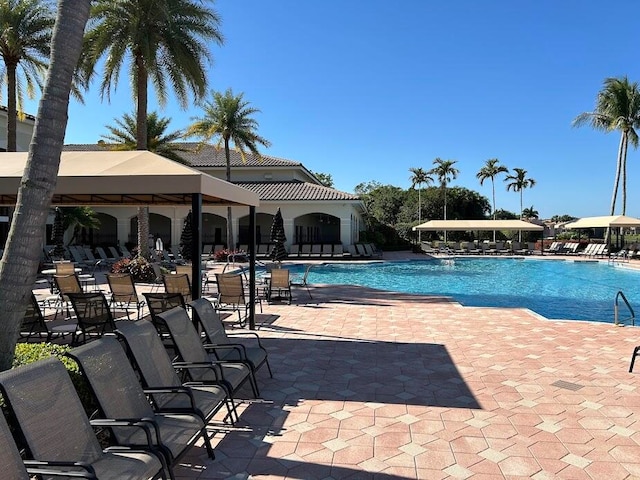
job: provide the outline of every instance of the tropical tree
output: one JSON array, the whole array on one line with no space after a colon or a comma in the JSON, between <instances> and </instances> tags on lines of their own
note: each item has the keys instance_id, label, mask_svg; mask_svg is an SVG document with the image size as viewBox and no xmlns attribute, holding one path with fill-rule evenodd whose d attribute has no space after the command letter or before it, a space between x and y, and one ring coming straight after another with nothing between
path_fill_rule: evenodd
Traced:
<instances>
[{"instance_id":1,"label":"tropical tree","mask_svg":"<svg viewBox=\"0 0 640 480\"><path fill-rule=\"evenodd\" d=\"M502 173L508 173L509 171L507 167L499 164L499 160L495 158L486 160L484 166L479 171L476 176L482 186L485 180L490 179L492 186L492 203L493 219L495 220L496 203L495 198L495 177Z\"/></svg>"},{"instance_id":2,"label":"tropical tree","mask_svg":"<svg viewBox=\"0 0 640 480\"><path fill-rule=\"evenodd\" d=\"M58 10L52 38L49 66L42 97L39 104L33 138L29 150L27 163L18 192L15 210L12 220L4 254L0 263L0 351L0 371L11 367L15 348L19 335L20 327L38 269L42 245L42 235L50 209L51 200L55 187L66 127L69 98L74 70L80 57L84 29L89 16L90 0L58 0Z\"/></svg>"},{"instance_id":3,"label":"tropical tree","mask_svg":"<svg viewBox=\"0 0 640 480\"><path fill-rule=\"evenodd\" d=\"M539 213L538 211L534 209L533 204L532 206L523 210L522 213L523 218L530 219L532 218L535 219L539 218Z\"/></svg>"},{"instance_id":4,"label":"tropical tree","mask_svg":"<svg viewBox=\"0 0 640 480\"><path fill-rule=\"evenodd\" d=\"M331 174L329 174L318 172L313 172L313 174L323 186L331 188L335 187L334 186L334 182L333 178Z\"/></svg>"},{"instance_id":5,"label":"tropical tree","mask_svg":"<svg viewBox=\"0 0 640 480\"><path fill-rule=\"evenodd\" d=\"M418 188L418 224L422 223L421 220L421 212L422 208L421 201L421 195L422 185L428 185L433 183L433 179L427 171L422 168L418 167L418 168L413 167L409 169L412 174L410 178L411 184L411 188L414 190L417 184ZM421 243L421 232L422 231L418 230L418 242Z\"/></svg>"},{"instance_id":6,"label":"tropical tree","mask_svg":"<svg viewBox=\"0 0 640 480\"><path fill-rule=\"evenodd\" d=\"M626 214L626 167L627 151L629 143L637 149L639 141L636 129L640 126L640 89L637 82L630 82L628 78L625 76L620 78L606 77L602 90L597 95L595 111L582 113L573 120L573 126L581 126L588 124L593 128L607 133L618 130L621 134L618 150L614 186L611 203L610 214L614 216L619 183L622 178L622 214ZM610 233L607 229L607 242Z\"/></svg>"},{"instance_id":7,"label":"tropical tree","mask_svg":"<svg viewBox=\"0 0 640 480\"><path fill-rule=\"evenodd\" d=\"M23 116L22 107L25 92L29 98L34 98L36 86L42 88L42 80L46 71L49 54L52 32L55 19L49 5L41 0L0 0L0 56L3 60L4 66L0 83L7 83L7 151L17 151L17 121L18 115Z\"/></svg>"},{"instance_id":8,"label":"tropical tree","mask_svg":"<svg viewBox=\"0 0 640 480\"><path fill-rule=\"evenodd\" d=\"M65 232L70 228L73 228L73 233L68 243L69 246L75 242L82 228L96 228L100 225L100 221L95 211L91 207L83 206L77 207L64 207L60 209L63 215L63 228Z\"/></svg>"},{"instance_id":9,"label":"tropical tree","mask_svg":"<svg viewBox=\"0 0 640 480\"><path fill-rule=\"evenodd\" d=\"M505 176L505 182L507 182L507 191L513 190L520 193L520 218L523 219L523 191L527 188L531 188L536 185L536 181L532 178L526 178L527 171L521 168L515 168L512 170L516 173Z\"/></svg>"},{"instance_id":10,"label":"tropical tree","mask_svg":"<svg viewBox=\"0 0 640 480\"><path fill-rule=\"evenodd\" d=\"M183 138L183 132L179 130L167 133L166 131L171 119L166 117L161 117L155 111L148 114L147 121L147 149L152 152L182 164L188 163L184 158L180 156L179 152L187 152L191 150L176 142ZM137 126L135 116L125 113L121 119L114 119L117 126L105 126L110 133L106 135L101 135L102 139L109 143L110 148L117 151L136 150L137 140Z\"/></svg>"},{"instance_id":11,"label":"tropical tree","mask_svg":"<svg viewBox=\"0 0 640 480\"><path fill-rule=\"evenodd\" d=\"M453 166L458 162L454 160L445 160L438 158L436 158L433 163L435 165L428 173L437 177L443 191L444 203L444 220L447 220L447 185L454 179L456 179L459 172L459 170ZM446 239L447 234L445 230L444 239L446 243Z\"/></svg>"},{"instance_id":12,"label":"tropical tree","mask_svg":"<svg viewBox=\"0 0 640 480\"><path fill-rule=\"evenodd\" d=\"M96 64L104 57L104 65L100 86L101 95L109 100L111 90L116 88L120 71L125 63L129 64L129 78L133 86L133 96L136 101L136 149L148 150L147 115L149 79L154 86L160 105L164 106L168 97L168 87L170 85L183 109L189 106L189 91L199 101L206 93L207 83L204 62L211 60L207 42L212 41L221 45L224 39L218 29L220 21L218 15L203 2L194 0L123 0L116 2L109 0L99 0L92 9L92 22L86 36L82 67L87 85L94 74ZM138 253L148 255L148 208L140 207L138 211Z\"/></svg>"},{"instance_id":13,"label":"tropical tree","mask_svg":"<svg viewBox=\"0 0 640 480\"><path fill-rule=\"evenodd\" d=\"M216 148L224 148L226 163L226 180L231 183L231 161L230 156L231 142L240 154L243 161L245 161L245 149L259 158L258 144L269 148L270 142L256 133L259 124L252 116L261 111L251 106L249 102L244 100L244 93L235 95L230 87L223 93L214 91L211 93L212 99L206 101L203 105L204 113L202 117L194 118L194 122L187 130L186 136L194 136L200 138L203 145L217 139ZM232 210L228 206L227 213L227 242L228 248L233 248Z\"/></svg>"}]
</instances>

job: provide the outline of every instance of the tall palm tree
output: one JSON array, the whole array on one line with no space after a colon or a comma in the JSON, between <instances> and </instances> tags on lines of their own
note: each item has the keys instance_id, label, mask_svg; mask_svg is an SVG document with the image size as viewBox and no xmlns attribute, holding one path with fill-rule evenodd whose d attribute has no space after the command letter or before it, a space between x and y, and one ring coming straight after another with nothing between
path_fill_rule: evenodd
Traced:
<instances>
[{"instance_id":1,"label":"tall palm tree","mask_svg":"<svg viewBox=\"0 0 640 480\"><path fill-rule=\"evenodd\" d=\"M410 178L411 184L411 188L415 190L416 184L418 187L418 193L419 197L418 206L418 224L422 223L421 222L421 189L422 185L428 185L433 183L433 179L428 172L421 168L415 168L413 167L409 169L412 174ZM421 243L421 230L418 230L418 242Z\"/></svg>"},{"instance_id":2,"label":"tall palm tree","mask_svg":"<svg viewBox=\"0 0 640 480\"><path fill-rule=\"evenodd\" d=\"M11 368L15 347L29 296L36 277L42 245L42 236L33 232L40 232L44 230L56 181L67 121L67 113L74 69L80 56L84 30L89 14L90 0L58 0L58 11L52 38L50 60L42 98L39 105L33 139L30 145L28 160L18 192L15 210L0 267L0 357L0 370Z\"/></svg>"},{"instance_id":3,"label":"tall palm tree","mask_svg":"<svg viewBox=\"0 0 640 480\"><path fill-rule=\"evenodd\" d=\"M258 144L269 148L270 142L256 133L259 123L252 117L261 110L251 107L249 102L244 100L244 93L235 95L230 87L224 93L212 91L212 100L206 101L203 106L204 116L193 119L194 123L187 129L186 136L195 136L200 138L203 145L217 138L217 148L224 148L226 163L226 180L231 183L231 173L230 146L231 142L245 161L245 149L259 157ZM228 248L233 248L232 210L228 206L227 213L227 240Z\"/></svg>"},{"instance_id":4,"label":"tall palm tree","mask_svg":"<svg viewBox=\"0 0 640 480\"><path fill-rule=\"evenodd\" d=\"M493 215L492 215L494 220L496 219L495 214L496 209L495 192L495 177L502 173L508 173L509 171L507 167L499 164L499 159L494 158L486 160L485 164L479 171L476 175L477 178L480 182L481 187L486 179L491 179L492 189Z\"/></svg>"},{"instance_id":5,"label":"tall palm tree","mask_svg":"<svg viewBox=\"0 0 640 480\"><path fill-rule=\"evenodd\" d=\"M505 176L505 182L507 182L507 191L512 190L520 193L520 219L523 220L523 190L535 186L536 182L533 178L526 178L527 171L521 168L515 168L512 170L516 173ZM521 241L522 232L519 230L519 241Z\"/></svg>"},{"instance_id":6,"label":"tall palm tree","mask_svg":"<svg viewBox=\"0 0 640 480\"><path fill-rule=\"evenodd\" d=\"M447 198L446 193L447 185L454 179L456 179L459 172L459 170L453 166L458 162L454 160L443 160L438 157L433 162L434 166L428 173L437 177L440 183L444 196L444 220L447 220ZM444 235L444 241L447 242L447 233L445 230Z\"/></svg>"},{"instance_id":7,"label":"tall palm tree","mask_svg":"<svg viewBox=\"0 0 640 480\"><path fill-rule=\"evenodd\" d=\"M626 164L628 144L630 143L634 148L638 148L639 138L636 130L640 125L640 89L637 82L630 82L628 78L625 76L620 78L606 77L602 90L597 95L595 111L582 113L573 120L573 126L581 126L588 124L595 129L607 133L618 130L621 134L617 157L615 178L611 204L610 215L614 215L616 202L620 179L622 179L622 214L626 214ZM610 235L607 230L607 240Z\"/></svg>"},{"instance_id":8,"label":"tall palm tree","mask_svg":"<svg viewBox=\"0 0 640 480\"><path fill-rule=\"evenodd\" d=\"M116 88L120 72L125 62L129 64L129 78L133 86L133 97L137 100L136 115L136 147L139 151L148 149L147 118L148 92L148 80L152 82L161 107L166 103L169 85L183 108L188 106L189 90L198 101L206 94L207 82L204 62L211 60L207 42L212 41L221 45L224 39L218 29L220 22L218 15L203 2L194 0L123 0L116 2L109 0L99 0L92 9L92 20L86 36L82 67L88 84L100 59L105 58L100 88L101 94L109 99L111 90ZM148 208L141 207L138 211L138 251L146 256L148 249Z\"/></svg>"},{"instance_id":9,"label":"tall palm tree","mask_svg":"<svg viewBox=\"0 0 640 480\"><path fill-rule=\"evenodd\" d=\"M183 132L179 130L167 133L166 131L171 119L166 117L160 117L157 112L152 112L148 114L147 121L148 126L147 131L148 138L147 143L148 150L164 157L183 164L188 162L180 156L179 152L187 152L190 150L176 142L183 138ZM137 128L135 116L125 113L121 119L114 119L117 126L105 126L110 133L105 135L101 135L102 139L109 143L110 148L117 151L132 150L136 149L137 137Z\"/></svg>"},{"instance_id":10,"label":"tall palm tree","mask_svg":"<svg viewBox=\"0 0 640 480\"><path fill-rule=\"evenodd\" d=\"M34 97L36 85L41 88L44 75L46 71L53 27L55 20L54 15L47 3L40 0L0 0L0 52L4 65L3 74L0 83L6 82L7 88L7 151L17 151L17 121L18 115L22 116L23 97L25 92L30 99Z\"/></svg>"}]
</instances>

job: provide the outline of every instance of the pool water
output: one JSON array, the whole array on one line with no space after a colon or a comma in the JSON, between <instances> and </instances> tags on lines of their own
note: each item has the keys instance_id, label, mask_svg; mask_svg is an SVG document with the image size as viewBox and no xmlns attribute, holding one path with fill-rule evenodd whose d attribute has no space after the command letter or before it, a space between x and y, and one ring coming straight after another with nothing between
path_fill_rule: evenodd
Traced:
<instances>
[{"instance_id":1,"label":"pool water","mask_svg":"<svg viewBox=\"0 0 640 480\"><path fill-rule=\"evenodd\" d=\"M640 309L640 272L603 263L505 258L485 259L454 258L450 260L442 259L361 264L332 263L315 266L311 269L308 279L308 283L341 284L358 285L385 290L409 293L450 296L463 305L473 306L525 307L549 319L571 319L610 322L614 319L613 307L616 293L622 290L632 306ZM628 318L629 313L621 300L620 319ZM293 271L303 272L304 266L296 266Z\"/></svg>"}]
</instances>

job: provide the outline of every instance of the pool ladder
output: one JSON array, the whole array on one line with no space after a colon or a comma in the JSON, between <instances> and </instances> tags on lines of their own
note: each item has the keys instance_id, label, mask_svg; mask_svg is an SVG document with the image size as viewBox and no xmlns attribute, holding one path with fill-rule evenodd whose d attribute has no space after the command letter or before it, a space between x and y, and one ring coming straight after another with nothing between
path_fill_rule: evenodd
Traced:
<instances>
[{"instance_id":1,"label":"pool ladder","mask_svg":"<svg viewBox=\"0 0 640 480\"><path fill-rule=\"evenodd\" d=\"M615 297L614 304L614 325L625 325L626 321L631 320L631 325L634 326L635 324L635 314L633 309L622 291L618 291ZM622 298L623 302L627 307L629 311L631 316L623 320L624 323L620 324L619 313L619 299Z\"/></svg>"}]
</instances>

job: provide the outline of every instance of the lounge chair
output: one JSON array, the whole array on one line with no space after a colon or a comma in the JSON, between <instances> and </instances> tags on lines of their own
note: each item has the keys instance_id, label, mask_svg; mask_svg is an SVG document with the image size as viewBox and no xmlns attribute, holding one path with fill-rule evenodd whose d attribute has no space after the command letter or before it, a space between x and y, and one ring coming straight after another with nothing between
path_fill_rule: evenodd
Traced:
<instances>
[{"instance_id":1,"label":"lounge chair","mask_svg":"<svg viewBox=\"0 0 640 480\"><path fill-rule=\"evenodd\" d=\"M185 413L163 413L154 410L146 395L156 393L170 393L170 389L154 386L160 388L143 390L125 352L116 338L104 338L74 349L67 353L79 366L91 389L100 407L101 413L108 418L123 418L148 424L155 430L152 436L153 445L161 451L168 466L173 466L178 460L198 438L202 438L210 458L215 458L205 424L198 415ZM147 436L140 431L124 427L112 427L111 429L118 444L141 447L148 445ZM173 479L173 473L170 468L170 473Z\"/></svg>"},{"instance_id":2,"label":"lounge chair","mask_svg":"<svg viewBox=\"0 0 640 480\"><path fill-rule=\"evenodd\" d=\"M286 300L290 305L292 300L290 278L289 270L284 268L279 268L271 270L271 277L268 283L267 292L267 301L270 303L275 300Z\"/></svg>"},{"instance_id":3,"label":"lounge chair","mask_svg":"<svg viewBox=\"0 0 640 480\"><path fill-rule=\"evenodd\" d=\"M322 245L320 244L312 244L311 246L310 257L318 258L321 257L322 251Z\"/></svg>"},{"instance_id":4,"label":"lounge chair","mask_svg":"<svg viewBox=\"0 0 640 480\"><path fill-rule=\"evenodd\" d=\"M350 255L352 258L356 258L361 257L361 255L359 251L356 248L354 244L350 244L347 246L347 250Z\"/></svg>"},{"instance_id":5,"label":"lounge chair","mask_svg":"<svg viewBox=\"0 0 640 480\"><path fill-rule=\"evenodd\" d=\"M135 310L136 314L136 319L140 319L142 309L145 305L145 301L139 298L131 274L107 274L106 276L111 293L110 303L114 313L118 310L124 310L129 320L130 318L129 310Z\"/></svg>"},{"instance_id":6,"label":"lounge chair","mask_svg":"<svg viewBox=\"0 0 640 480\"><path fill-rule=\"evenodd\" d=\"M310 257L311 255L311 244L302 244L300 249L299 256L302 257Z\"/></svg>"},{"instance_id":7,"label":"lounge chair","mask_svg":"<svg viewBox=\"0 0 640 480\"><path fill-rule=\"evenodd\" d=\"M329 257L333 256L333 245L331 244L323 244L322 243L320 256L323 257Z\"/></svg>"},{"instance_id":8,"label":"lounge chair","mask_svg":"<svg viewBox=\"0 0 640 480\"><path fill-rule=\"evenodd\" d=\"M120 254L116 248L117 247L111 246L108 247L108 248L113 258L117 261L123 258L125 258L127 257L123 255L125 254Z\"/></svg>"},{"instance_id":9,"label":"lounge chair","mask_svg":"<svg viewBox=\"0 0 640 480\"><path fill-rule=\"evenodd\" d=\"M66 318L71 319L71 305L69 299L69 294L76 293L82 293L83 291L78 278L75 274L56 275L53 276L54 284L59 296L55 302L56 313L54 317L57 317L58 311L62 310L67 312Z\"/></svg>"},{"instance_id":10,"label":"lounge chair","mask_svg":"<svg viewBox=\"0 0 640 480\"><path fill-rule=\"evenodd\" d=\"M367 258L371 257L371 253L368 253L365 249L363 244L355 244L355 247L356 251L360 257L367 257Z\"/></svg>"},{"instance_id":11,"label":"lounge chair","mask_svg":"<svg viewBox=\"0 0 640 480\"><path fill-rule=\"evenodd\" d=\"M270 375L273 379L272 371L269 363L267 350L263 346L259 336L254 332L244 332L232 334L227 333L219 314L207 299L199 299L190 303L192 310L192 318L200 327L205 343L211 350L219 361L240 361L248 366L252 370L255 379L256 372L265 364ZM247 337L252 339L255 346L247 344ZM240 343L240 339L245 340Z\"/></svg>"},{"instance_id":12,"label":"lounge chair","mask_svg":"<svg viewBox=\"0 0 640 480\"><path fill-rule=\"evenodd\" d=\"M96 246L96 252L100 258L100 259L105 267L110 267L119 259L117 258L110 258L106 253L103 247L98 246L97 248Z\"/></svg>"},{"instance_id":13,"label":"lounge chair","mask_svg":"<svg viewBox=\"0 0 640 480\"><path fill-rule=\"evenodd\" d=\"M334 258L344 258L345 256L344 248L341 242L333 245L332 256Z\"/></svg>"},{"instance_id":14,"label":"lounge chair","mask_svg":"<svg viewBox=\"0 0 640 480\"><path fill-rule=\"evenodd\" d=\"M218 296L216 300L217 308L226 311L237 312L238 316L238 324L242 327L244 326L249 313L250 301L244 287L243 276L238 274L234 274L216 273L216 280L218 287ZM256 303L258 303L262 313L262 304L260 295L256 295Z\"/></svg>"},{"instance_id":15,"label":"lounge chair","mask_svg":"<svg viewBox=\"0 0 640 480\"><path fill-rule=\"evenodd\" d=\"M28 455L34 460L26 462L29 467L44 470L44 479L64 468L64 478L76 477L105 480L158 478L163 472L163 465L156 455L144 452L122 449L111 451L102 449L93 430L92 424L103 427L144 428L150 433L149 425L134 427L131 421L111 421L107 420L89 421L73 384L63 364L57 358L52 357L0 373L0 388L3 398L16 419L16 426L28 449ZM0 421L0 450L2 470L2 478L17 480L32 478L21 473L14 445L10 440L11 436L3 417Z\"/></svg>"},{"instance_id":16,"label":"lounge chair","mask_svg":"<svg viewBox=\"0 0 640 480\"><path fill-rule=\"evenodd\" d=\"M68 296L75 312L79 331L81 332L75 337L76 344L81 334L84 344L90 336L99 338L107 334L113 333L115 329L115 323L109 305L105 296L100 293L70 293Z\"/></svg>"},{"instance_id":17,"label":"lounge chair","mask_svg":"<svg viewBox=\"0 0 640 480\"><path fill-rule=\"evenodd\" d=\"M200 335L195 328L185 309L175 308L159 315L166 325L178 355L178 361L174 362L174 367L182 369L190 381L198 383L220 385L224 387L232 402L234 402L234 397L245 383L249 382L256 398L259 396L259 390L251 369L240 361L222 361L218 360L212 350L207 348L202 344Z\"/></svg>"},{"instance_id":18,"label":"lounge chair","mask_svg":"<svg viewBox=\"0 0 640 480\"><path fill-rule=\"evenodd\" d=\"M149 322L143 320L134 322L117 322L116 334L124 343L130 358L134 359L134 365L139 374L144 388L148 389L158 386L169 387L173 391L169 393L155 393L150 396L157 410L163 412L178 412L195 413L207 424L223 405L227 405L230 421L234 420L234 412L224 389L215 385L196 385L184 386L173 367L171 360L153 325ZM210 303L206 300L202 299L206 303Z\"/></svg>"},{"instance_id":19,"label":"lounge chair","mask_svg":"<svg viewBox=\"0 0 640 480\"><path fill-rule=\"evenodd\" d=\"M300 245L298 244L292 244L290 248L289 255L289 257L298 257L300 252Z\"/></svg>"}]
</instances>

